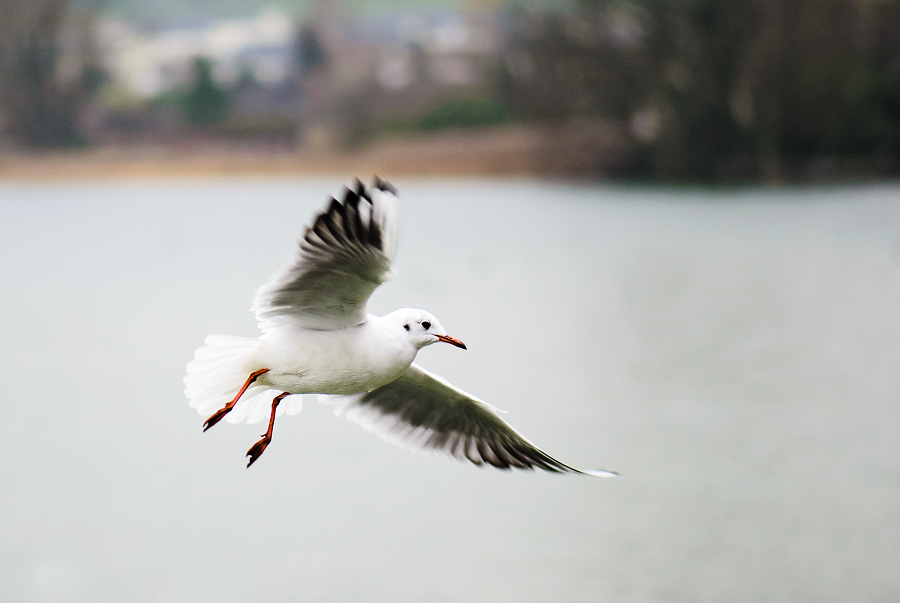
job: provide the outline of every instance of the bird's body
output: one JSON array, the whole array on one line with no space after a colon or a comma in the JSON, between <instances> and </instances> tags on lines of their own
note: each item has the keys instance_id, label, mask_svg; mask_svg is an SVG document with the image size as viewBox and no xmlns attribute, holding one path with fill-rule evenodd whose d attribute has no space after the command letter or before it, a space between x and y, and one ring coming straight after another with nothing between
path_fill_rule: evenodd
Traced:
<instances>
[{"instance_id":1,"label":"bird's body","mask_svg":"<svg viewBox=\"0 0 900 603\"><path fill-rule=\"evenodd\" d=\"M249 359L248 373L263 368L270 370L258 378L257 383L294 394L308 393L327 394L354 394L380 387L399 377L412 363L418 350L398 326L392 315L381 317L369 315L363 324L332 331L326 331L286 325L265 334Z\"/></svg>"},{"instance_id":2,"label":"bird's body","mask_svg":"<svg viewBox=\"0 0 900 603\"><path fill-rule=\"evenodd\" d=\"M257 292L252 305L263 333L258 339L211 335L188 366L185 391L191 406L208 416L204 431L222 420L257 422L269 416L267 433L247 452L252 465L271 442L275 418L286 410L290 415L300 411L300 394L327 394L336 399L336 411L398 445L445 452L455 457L502 468L541 468L549 471L612 475L606 471L580 471L553 459L529 443L498 416L497 410L414 364L419 349L440 341L465 349L461 341L448 335L436 318L424 310L400 309L380 318L366 313L365 306L371 292L390 276L397 235L397 201L394 188L378 179L370 190L357 183L356 191L347 190L342 203L332 199L328 210L318 216L301 241L296 258Z\"/></svg>"}]
</instances>

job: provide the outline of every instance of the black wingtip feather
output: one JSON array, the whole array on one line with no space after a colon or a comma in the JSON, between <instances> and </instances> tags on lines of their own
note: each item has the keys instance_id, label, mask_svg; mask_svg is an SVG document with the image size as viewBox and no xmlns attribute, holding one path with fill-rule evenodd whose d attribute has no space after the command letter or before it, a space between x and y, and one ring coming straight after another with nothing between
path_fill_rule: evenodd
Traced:
<instances>
[{"instance_id":1,"label":"black wingtip feather","mask_svg":"<svg viewBox=\"0 0 900 603\"><path fill-rule=\"evenodd\" d=\"M370 223L370 244L374 247L380 250L383 250L383 242L381 228L379 224L372 219Z\"/></svg>"},{"instance_id":2,"label":"black wingtip feather","mask_svg":"<svg viewBox=\"0 0 900 603\"><path fill-rule=\"evenodd\" d=\"M371 202L371 197L368 191L363 183L357 178L355 180L355 192L358 196L367 200Z\"/></svg>"},{"instance_id":3,"label":"black wingtip feather","mask_svg":"<svg viewBox=\"0 0 900 603\"><path fill-rule=\"evenodd\" d=\"M347 187L341 202L331 196L324 212L318 215L304 235L305 242L315 248L326 251L330 245L348 240L371 246L383 251L384 244L381 226L374 218L374 211L370 212L368 223L364 223L359 206L364 199L371 207L374 203L366 186L357 178L352 188ZM376 176L374 188L396 194L396 188Z\"/></svg>"},{"instance_id":4,"label":"black wingtip feather","mask_svg":"<svg viewBox=\"0 0 900 603\"><path fill-rule=\"evenodd\" d=\"M398 193L397 189L391 184L376 175L374 178L374 188L385 192L389 192L396 196Z\"/></svg>"},{"instance_id":5,"label":"black wingtip feather","mask_svg":"<svg viewBox=\"0 0 900 603\"><path fill-rule=\"evenodd\" d=\"M359 202L359 197L356 196L346 201L343 206L343 224L349 237L354 241L359 241L362 230L362 225L358 210Z\"/></svg>"},{"instance_id":6,"label":"black wingtip feather","mask_svg":"<svg viewBox=\"0 0 900 603\"><path fill-rule=\"evenodd\" d=\"M360 197L364 197L359 191L355 191L348 187L345 190L343 201L345 205L354 201L354 200L358 203Z\"/></svg>"},{"instance_id":7,"label":"black wingtip feather","mask_svg":"<svg viewBox=\"0 0 900 603\"><path fill-rule=\"evenodd\" d=\"M321 214L316 219L312 227L312 231L327 245L333 245L339 241L332 234L326 222L330 222L330 218L328 218L328 214Z\"/></svg>"},{"instance_id":8,"label":"black wingtip feather","mask_svg":"<svg viewBox=\"0 0 900 603\"><path fill-rule=\"evenodd\" d=\"M341 213L329 213L321 215L320 219L334 239L340 243L346 241L344 231L334 218L341 219Z\"/></svg>"}]
</instances>

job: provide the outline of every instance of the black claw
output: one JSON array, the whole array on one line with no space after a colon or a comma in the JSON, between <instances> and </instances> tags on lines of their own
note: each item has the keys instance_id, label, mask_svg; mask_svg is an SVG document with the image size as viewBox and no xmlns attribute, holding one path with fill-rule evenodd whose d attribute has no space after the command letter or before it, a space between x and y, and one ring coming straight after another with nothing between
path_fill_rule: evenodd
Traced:
<instances>
[{"instance_id":1,"label":"black claw","mask_svg":"<svg viewBox=\"0 0 900 603\"><path fill-rule=\"evenodd\" d=\"M230 412L231 408L223 408L218 411L206 420L203 427L203 433L209 429L215 425Z\"/></svg>"},{"instance_id":2,"label":"black claw","mask_svg":"<svg viewBox=\"0 0 900 603\"><path fill-rule=\"evenodd\" d=\"M264 437L252 446L249 450L246 455L250 457L247 465L248 469L263 453L271 441L269 438Z\"/></svg>"}]
</instances>

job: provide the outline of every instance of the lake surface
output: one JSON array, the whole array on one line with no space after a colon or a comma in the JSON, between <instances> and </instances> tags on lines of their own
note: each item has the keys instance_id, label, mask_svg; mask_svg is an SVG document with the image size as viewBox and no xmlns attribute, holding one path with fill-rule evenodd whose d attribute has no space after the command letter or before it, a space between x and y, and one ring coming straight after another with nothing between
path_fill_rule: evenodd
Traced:
<instances>
[{"instance_id":1,"label":"lake surface","mask_svg":"<svg viewBox=\"0 0 900 603\"><path fill-rule=\"evenodd\" d=\"M202 418L187 406L181 387L184 367L208 333L256 334L249 298L288 258L307 221L344 182L325 178L0 183L0 376L0 600L14 602L667 602L895 602L900 589L900 186L732 192L650 190L506 180L400 180L402 223L396 278L375 292L369 310L379 315L403 306L427 308L470 350L435 345L420 352L418 363L508 412L505 418L544 450L572 466L620 470L616 479L496 471L394 448L307 398L302 414L278 419L273 444L249 471L243 456L265 427L225 424L201 434Z\"/></svg>"}]
</instances>

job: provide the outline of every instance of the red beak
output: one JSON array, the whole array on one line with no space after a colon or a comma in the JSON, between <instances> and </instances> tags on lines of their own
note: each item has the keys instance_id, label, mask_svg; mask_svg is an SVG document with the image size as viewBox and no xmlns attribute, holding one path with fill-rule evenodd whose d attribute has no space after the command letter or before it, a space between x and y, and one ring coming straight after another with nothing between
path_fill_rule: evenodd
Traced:
<instances>
[{"instance_id":1,"label":"red beak","mask_svg":"<svg viewBox=\"0 0 900 603\"><path fill-rule=\"evenodd\" d=\"M440 341L445 342L465 350L467 349L466 345L460 340L455 338L448 335L435 335Z\"/></svg>"}]
</instances>

